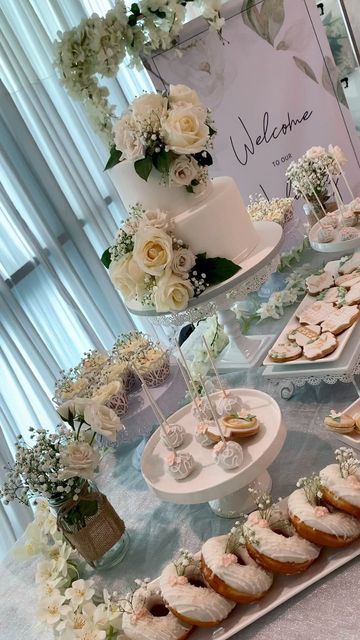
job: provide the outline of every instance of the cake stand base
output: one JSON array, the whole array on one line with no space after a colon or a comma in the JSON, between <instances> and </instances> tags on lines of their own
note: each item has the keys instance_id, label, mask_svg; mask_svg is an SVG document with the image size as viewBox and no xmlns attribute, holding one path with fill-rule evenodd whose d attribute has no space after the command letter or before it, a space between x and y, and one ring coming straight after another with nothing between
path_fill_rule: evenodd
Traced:
<instances>
[{"instance_id":1,"label":"cake stand base","mask_svg":"<svg viewBox=\"0 0 360 640\"><path fill-rule=\"evenodd\" d=\"M229 495L219 499L213 500L208 503L215 515L225 518L235 518L240 516L245 513L249 513L255 510L254 500L248 490L249 486L248 485ZM263 492L270 492L272 485L272 481L268 471L264 470L251 484L251 486L256 485L256 488Z\"/></svg>"},{"instance_id":2,"label":"cake stand base","mask_svg":"<svg viewBox=\"0 0 360 640\"><path fill-rule=\"evenodd\" d=\"M276 337L271 335L259 336L244 336L241 331L240 322L237 320L235 312L229 309L219 310L217 315L219 324L223 326L225 334L229 337L229 343L215 363L220 371L227 371L253 367L260 362Z\"/></svg>"}]
</instances>

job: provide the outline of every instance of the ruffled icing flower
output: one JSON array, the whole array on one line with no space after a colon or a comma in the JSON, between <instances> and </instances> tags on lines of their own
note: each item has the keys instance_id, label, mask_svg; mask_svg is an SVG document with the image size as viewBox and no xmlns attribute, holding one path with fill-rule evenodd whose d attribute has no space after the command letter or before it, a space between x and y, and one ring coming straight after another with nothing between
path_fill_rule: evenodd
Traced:
<instances>
[{"instance_id":1,"label":"ruffled icing flower","mask_svg":"<svg viewBox=\"0 0 360 640\"><path fill-rule=\"evenodd\" d=\"M172 452L168 454L166 458L166 463L170 466L174 465L176 461L176 456L175 452Z\"/></svg>"},{"instance_id":2,"label":"ruffled icing flower","mask_svg":"<svg viewBox=\"0 0 360 640\"><path fill-rule=\"evenodd\" d=\"M186 576L182 575L180 576L170 576L168 582L171 587L178 586L182 586L188 583L188 579Z\"/></svg>"},{"instance_id":3,"label":"ruffled icing flower","mask_svg":"<svg viewBox=\"0 0 360 640\"><path fill-rule=\"evenodd\" d=\"M226 443L224 441L220 441L215 445L213 449L213 452L216 456L216 454L220 454L224 449L226 447Z\"/></svg>"},{"instance_id":4,"label":"ruffled icing flower","mask_svg":"<svg viewBox=\"0 0 360 640\"><path fill-rule=\"evenodd\" d=\"M238 560L236 555L231 553L227 553L229 554L224 554L221 559L221 565L225 567L229 567L232 564L237 564L237 562Z\"/></svg>"},{"instance_id":5,"label":"ruffled icing flower","mask_svg":"<svg viewBox=\"0 0 360 640\"><path fill-rule=\"evenodd\" d=\"M329 511L326 507L322 506L318 506L314 508L314 513L316 517L321 517L319 518L326 516L329 512Z\"/></svg>"},{"instance_id":6,"label":"ruffled icing flower","mask_svg":"<svg viewBox=\"0 0 360 640\"><path fill-rule=\"evenodd\" d=\"M208 429L208 425L205 423L199 423L196 428L196 431L197 433L206 434Z\"/></svg>"},{"instance_id":7,"label":"ruffled icing flower","mask_svg":"<svg viewBox=\"0 0 360 640\"><path fill-rule=\"evenodd\" d=\"M248 523L254 525L260 526L262 528L269 528L269 524L267 520L263 518L260 518L258 514L254 513L253 513L248 516Z\"/></svg>"},{"instance_id":8,"label":"ruffled icing flower","mask_svg":"<svg viewBox=\"0 0 360 640\"><path fill-rule=\"evenodd\" d=\"M360 479L355 475L349 475L346 479L347 483L351 488L360 490Z\"/></svg>"},{"instance_id":9,"label":"ruffled icing flower","mask_svg":"<svg viewBox=\"0 0 360 640\"><path fill-rule=\"evenodd\" d=\"M137 624L138 621L145 618L148 614L149 613L147 609L144 607L142 607L131 616L130 621L132 625Z\"/></svg>"}]
</instances>

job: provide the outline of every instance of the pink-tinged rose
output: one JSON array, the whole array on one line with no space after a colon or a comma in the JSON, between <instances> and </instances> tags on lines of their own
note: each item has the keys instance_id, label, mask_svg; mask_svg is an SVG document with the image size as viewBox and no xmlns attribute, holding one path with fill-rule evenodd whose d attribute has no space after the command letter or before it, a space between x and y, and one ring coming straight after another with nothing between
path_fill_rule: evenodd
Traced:
<instances>
[{"instance_id":1,"label":"pink-tinged rose","mask_svg":"<svg viewBox=\"0 0 360 640\"><path fill-rule=\"evenodd\" d=\"M267 520L265 519L259 519L257 524L262 528L269 528L269 524Z\"/></svg>"},{"instance_id":2,"label":"pink-tinged rose","mask_svg":"<svg viewBox=\"0 0 360 640\"><path fill-rule=\"evenodd\" d=\"M224 554L221 559L221 562L222 566L227 567L228 567L232 564L237 564L237 562L238 560L236 555L234 554L228 553L230 554Z\"/></svg>"},{"instance_id":3,"label":"pink-tinged rose","mask_svg":"<svg viewBox=\"0 0 360 640\"><path fill-rule=\"evenodd\" d=\"M171 587L177 586L178 585L182 586L188 583L188 578L185 576L170 576L168 582Z\"/></svg>"},{"instance_id":4,"label":"pink-tinged rose","mask_svg":"<svg viewBox=\"0 0 360 640\"><path fill-rule=\"evenodd\" d=\"M140 620L145 618L149 613L149 611L144 607L141 608L131 616L130 620L131 624L135 624Z\"/></svg>"},{"instance_id":5,"label":"pink-tinged rose","mask_svg":"<svg viewBox=\"0 0 360 640\"><path fill-rule=\"evenodd\" d=\"M197 433L206 434L208 429L208 425L205 423L199 423L196 428L196 431Z\"/></svg>"},{"instance_id":6,"label":"pink-tinged rose","mask_svg":"<svg viewBox=\"0 0 360 640\"><path fill-rule=\"evenodd\" d=\"M326 516L329 512L329 511L326 507L322 506L318 506L316 507L315 508L314 513L316 517L321 517L319 518Z\"/></svg>"},{"instance_id":7,"label":"pink-tinged rose","mask_svg":"<svg viewBox=\"0 0 360 640\"><path fill-rule=\"evenodd\" d=\"M220 453L223 451L226 445L226 443L222 441L220 441L214 446L213 451L215 454Z\"/></svg>"},{"instance_id":8,"label":"pink-tinged rose","mask_svg":"<svg viewBox=\"0 0 360 640\"><path fill-rule=\"evenodd\" d=\"M176 459L176 454L173 452L169 453L166 458L166 464L167 462L168 466L172 466L175 463Z\"/></svg>"},{"instance_id":9,"label":"pink-tinged rose","mask_svg":"<svg viewBox=\"0 0 360 640\"><path fill-rule=\"evenodd\" d=\"M348 485L352 488L355 489L359 489L360 491L360 481L358 477L354 475L349 475L346 480Z\"/></svg>"}]
</instances>

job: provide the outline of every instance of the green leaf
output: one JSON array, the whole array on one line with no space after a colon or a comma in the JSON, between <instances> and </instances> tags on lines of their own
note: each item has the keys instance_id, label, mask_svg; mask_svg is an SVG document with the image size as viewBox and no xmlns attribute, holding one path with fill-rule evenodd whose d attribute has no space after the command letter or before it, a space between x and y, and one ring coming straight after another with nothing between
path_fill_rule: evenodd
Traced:
<instances>
[{"instance_id":1,"label":"green leaf","mask_svg":"<svg viewBox=\"0 0 360 640\"><path fill-rule=\"evenodd\" d=\"M151 158L147 155L145 158L138 160L134 163L134 167L136 172L139 176L140 177L146 181L147 181L153 166L153 162Z\"/></svg>"},{"instance_id":2,"label":"green leaf","mask_svg":"<svg viewBox=\"0 0 360 640\"><path fill-rule=\"evenodd\" d=\"M284 0L264 0L260 12L260 18L263 22L263 24L266 28L266 32L268 36L270 44L274 46L274 42L279 32L283 25L285 17Z\"/></svg>"},{"instance_id":3,"label":"green leaf","mask_svg":"<svg viewBox=\"0 0 360 640\"><path fill-rule=\"evenodd\" d=\"M101 257L101 261L108 270L111 263L111 255L108 247L103 253Z\"/></svg>"},{"instance_id":4,"label":"green leaf","mask_svg":"<svg viewBox=\"0 0 360 640\"><path fill-rule=\"evenodd\" d=\"M171 160L171 154L163 149L158 153L154 154L152 157L152 161L157 170L161 172L162 173L167 175L169 171Z\"/></svg>"},{"instance_id":5,"label":"green leaf","mask_svg":"<svg viewBox=\"0 0 360 640\"><path fill-rule=\"evenodd\" d=\"M133 27L134 26L137 24L137 16L136 16L132 14L128 17L128 25Z\"/></svg>"},{"instance_id":6,"label":"green leaf","mask_svg":"<svg viewBox=\"0 0 360 640\"><path fill-rule=\"evenodd\" d=\"M190 185L186 185L186 187L185 187L187 192L192 193L194 193L193 187L191 185L190 183Z\"/></svg>"},{"instance_id":7,"label":"green leaf","mask_svg":"<svg viewBox=\"0 0 360 640\"><path fill-rule=\"evenodd\" d=\"M148 11L160 18L162 19L166 18L166 12L165 12L160 9L158 9L154 10L149 8Z\"/></svg>"},{"instance_id":8,"label":"green leaf","mask_svg":"<svg viewBox=\"0 0 360 640\"><path fill-rule=\"evenodd\" d=\"M203 257L207 254L198 254L196 257L196 263L194 269L199 273L205 273L206 277L205 282L212 286L220 283L235 275L241 268L241 267L228 259L219 257L211 258Z\"/></svg>"},{"instance_id":9,"label":"green leaf","mask_svg":"<svg viewBox=\"0 0 360 640\"><path fill-rule=\"evenodd\" d=\"M317 83L318 83L316 76L314 72L307 62L295 56L293 56L294 61L298 68L302 71L309 77Z\"/></svg>"},{"instance_id":10,"label":"green leaf","mask_svg":"<svg viewBox=\"0 0 360 640\"><path fill-rule=\"evenodd\" d=\"M117 165L120 161L121 160L122 152L117 149L115 145L110 146L110 155L108 160L105 166L104 170L108 170L112 168Z\"/></svg>"},{"instance_id":11,"label":"green leaf","mask_svg":"<svg viewBox=\"0 0 360 640\"><path fill-rule=\"evenodd\" d=\"M208 124L209 132L210 137L211 137L217 133L217 130L212 127L209 125Z\"/></svg>"},{"instance_id":12,"label":"green leaf","mask_svg":"<svg viewBox=\"0 0 360 640\"><path fill-rule=\"evenodd\" d=\"M139 4L133 3L132 4L130 8L130 11L136 16L138 16L140 13L140 9L138 5Z\"/></svg>"}]
</instances>

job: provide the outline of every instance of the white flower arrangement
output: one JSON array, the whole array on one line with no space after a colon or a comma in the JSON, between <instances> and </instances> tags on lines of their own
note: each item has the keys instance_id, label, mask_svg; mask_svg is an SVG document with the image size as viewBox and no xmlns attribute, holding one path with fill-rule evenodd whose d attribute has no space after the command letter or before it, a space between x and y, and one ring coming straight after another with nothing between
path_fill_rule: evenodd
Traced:
<instances>
[{"instance_id":1,"label":"white flower arrangement","mask_svg":"<svg viewBox=\"0 0 360 640\"><path fill-rule=\"evenodd\" d=\"M267 220L276 222L283 227L293 216L293 206L294 198L273 198L270 200L266 199L263 194L256 194L249 197L250 202L247 208L249 214L253 221L260 221Z\"/></svg>"},{"instance_id":2,"label":"white flower arrangement","mask_svg":"<svg viewBox=\"0 0 360 640\"><path fill-rule=\"evenodd\" d=\"M127 160L134 163L134 170L146 181L154 168L159 171L165 184L170 187L184 187L187 191L192 192L208 181L208 168L212 163L212 158L209 152L215 132L210 111L203 106L196 91L184 85L170 85L168 92L160 93L146 93L135 99L114 126L114 142L106 168L111 168L121 161ZM158 229L162 228L160 216Z\"/></svg>"},{"instance_id":3,"label":"white flower arrangement","mask_svg":"<svg viewBox=\"0 0 360 640\"><path fill-rule=\"evenodd\" d=\"M329 175L334 176L340 175L340 169L346 164L346 158L339 146L329 146L328 150L322 147L312 147L300 158L296 161L291 162L286 172L286 176L290 181L295 194L302 197L305 197L311 202L317 203L315 193L323 204L329 197L327 193L327 185L329 181Z\"/></svg>"},{"instance_id":4,"label":"white flower arrangement","mask_svg":"<svg viewBox=\"0 0 360 640\"><path fill-rule=\"evenodd\" d=\"M83 102L93 126L109 145L113 145L113 134L112 119L115 113L115 107L108 102L109 90L105 87L99 85L98 77L114 77L126 56L130 56L131 64L141 67L142 59L156 50L170 48L183 27L188 0L140 0L127 7L124 0L117 0L114 7L103 17L93 14L90 18L82 20L78 26L69 31L58 33L58 39L55 43L55 59L54 64L58 71L60 79L70 96ZM195 0L210 28L220 33L224 22L220 15L221 0Z\"/></svg>"},{"instance_id":5,"label":"white flower arrangement","mask_svg":"<svg viewBox=\"0 0 360 640\"><path fill-rule=\"evenodd\" d=\"M341 447L335 450L335 457L337 462L339 466L341 477L345 479L352 475L356 474L359 470L360 466L360 459L355 458L353 449L345 447Z\"/></svg>"},{"instance_id":6,"label":"white flower arrangement","mask_svg":"<svg viewBox=\"0 0 360 640\"><path fill-rule=\"evenodd\" d=\"M184 310L188 305L190 299L201 294L208 287L223 281L235 274L241 267L224 258L207 258L206 253L195 255L183 241L175 236L171 222L166 213L161 211L146 211L138 204L130 212L129 216L118 232L113 245L105 251L101 259L107 269L114 285L121 293L126 301L137 300L144 308L154 308L159 312L176 312Z\"/></svg>"}]
</instances>

